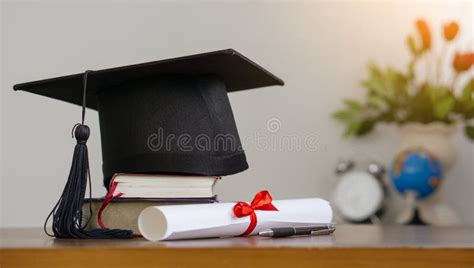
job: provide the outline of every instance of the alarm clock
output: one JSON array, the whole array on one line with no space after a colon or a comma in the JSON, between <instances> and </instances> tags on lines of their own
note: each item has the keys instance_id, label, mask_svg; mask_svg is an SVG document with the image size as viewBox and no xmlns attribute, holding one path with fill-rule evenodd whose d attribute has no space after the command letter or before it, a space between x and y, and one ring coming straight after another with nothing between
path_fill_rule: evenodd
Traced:
<instances>
[{"instance_id":1,"label":"alarm clock","mask_svg":"<svg viewBox=\"0 0 474 268\"><path fill-rule=\"evenodd\" d=\"M379 223L384 211L386 200L386 187L382 181L385 173L383 166L375 162L369 163L365 169L361 169L352 161L342 161L337 164L336 173L339 177L334 192L334 204L337 210L346 221L353 223Z\"/></svg>"}]
</instances>

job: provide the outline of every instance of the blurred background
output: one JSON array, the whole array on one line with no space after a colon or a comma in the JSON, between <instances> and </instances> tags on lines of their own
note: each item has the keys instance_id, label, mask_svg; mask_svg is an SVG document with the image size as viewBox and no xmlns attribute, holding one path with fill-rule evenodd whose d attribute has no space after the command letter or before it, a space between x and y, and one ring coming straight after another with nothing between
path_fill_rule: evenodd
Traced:
<instances>
[{"instance_id":1,"label":"blurred background","mask_svg":"<svg viewBox=\"0 0 474 268\"><path fill-rule=\"evenodd\" d=\"M331 200L339 178L334 171L340 159L367 157L389 166L396 154L401 135L399 126L383 123L361 138L343 138L344 125L333 119L330 114L343 107L344 98L363 99L366 93L360 82L368 76L367 63L372 62L382 67L389 66L404 70L412 57L406 46L406 35L416 31L415 20L423 17L433 30L433 43L443 41L442 25L455 19L460 25L459 37L452 41L462 51L473 51L473 1L294 1L276 2L254 1L163 1L43 2L3 1L1 8L1 181L1 227L41 226L64 186L75 142L69 135L73 123L80 120L80 107L22 92L13 92L12 86L17 83L81 72L87 69L99 69L174 57L228 48L234 48L284 80L286 86L259 89L233 93L229 96L241 138L244 144L250 168L245 172L223 178L216 190L221 201L250 200L255 192L267 188L276 199L318 196ZM458 215L462 224L474 225L474 146L463 133L463 124L459 124L452 139L458 155L439 190L444 193L443 199ZM102 196L105 192L102 183L100 137L97 112L89 112L88 123L93 131L89 144L94 196ZM263 148L254 142L256 133L262 133L268 137L315 137L312 148ZM386 221L394 219L403 201L393 193ZM473 78L472 67L467 75Z\"/></svg>"}]
</instances>

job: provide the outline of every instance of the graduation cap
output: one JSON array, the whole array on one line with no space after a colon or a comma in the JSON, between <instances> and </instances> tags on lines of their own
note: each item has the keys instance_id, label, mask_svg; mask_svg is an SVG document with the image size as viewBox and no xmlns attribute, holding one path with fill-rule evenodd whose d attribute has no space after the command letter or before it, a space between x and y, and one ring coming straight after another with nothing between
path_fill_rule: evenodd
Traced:
<instances>
[{"instance_id":1,"label":"graduation cap","mask_svg":"<svg viewBox=\"0 0 474 268\"><path fill-rule=\"evenodd\" d=\"M276 85L284 85L283 81L234 50L228 49L212 52L146 63L82 73L15 85L14 90L21 90L83 106L82 121L74 126L73 132L77 142L67 183L60 199L47 218L53 216L53 232L55 237L72 238L123 238L132 236L131 231L102 229L87 231L82 223L82 207L88 179L90 184L89 167L86 143L91 131L84 123L86 107L98 111L100 124L103 161L104 186L108 187L111 177L116 173L171 173L220 176L238 173L248 168L227 94L229 92Z\"/></svg>"}]
</instances>

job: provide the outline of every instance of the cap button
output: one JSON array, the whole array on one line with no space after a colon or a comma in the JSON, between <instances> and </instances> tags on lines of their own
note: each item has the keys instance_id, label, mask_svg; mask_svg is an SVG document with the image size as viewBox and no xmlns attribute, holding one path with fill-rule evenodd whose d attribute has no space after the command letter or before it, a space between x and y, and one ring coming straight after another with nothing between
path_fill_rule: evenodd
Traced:
<instances>
[{"instance_id":1,"label":"cap button","mask_svg":"<svg viewBox=\"0 0 474 268\"><path fill-rule=\"evenodd\" d=\"M86 142L90 135L90 130L88 126L86 125L79 125L75 128L74 135L75 137L78 142Z\"/></svg>"}]
</instances>

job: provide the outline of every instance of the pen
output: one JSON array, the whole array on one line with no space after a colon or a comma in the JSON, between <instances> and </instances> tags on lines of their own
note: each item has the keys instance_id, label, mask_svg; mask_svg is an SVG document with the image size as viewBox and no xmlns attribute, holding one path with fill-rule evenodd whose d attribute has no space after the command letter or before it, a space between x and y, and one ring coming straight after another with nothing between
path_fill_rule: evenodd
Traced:
<instances>
[{"instance_id":1,"label":"pen","mask_svg":"<svg viewBox=\"0 0 474 268\"><path fill-rule=\"evenodd\" d=\"M324 229L313 231L310 233L312 237L313 236L324 235L328 235L334 232L336 228L334 227L329 227L326 229Z\"/></svg>"},{"instance_id":2,"label":"pen","mask_svg":"<svg viewBox=\"0 0 474 268\"><path fill-rule=\"evenodd\" d=\"M335 231L335 226L332 222L328 224L324 224L304 227L292 227L272 228L268 230L262 231L258 233L259 236L270 237L285 237L297 235L325 235L330 234Z\"/></svg>"}]
</instances>

